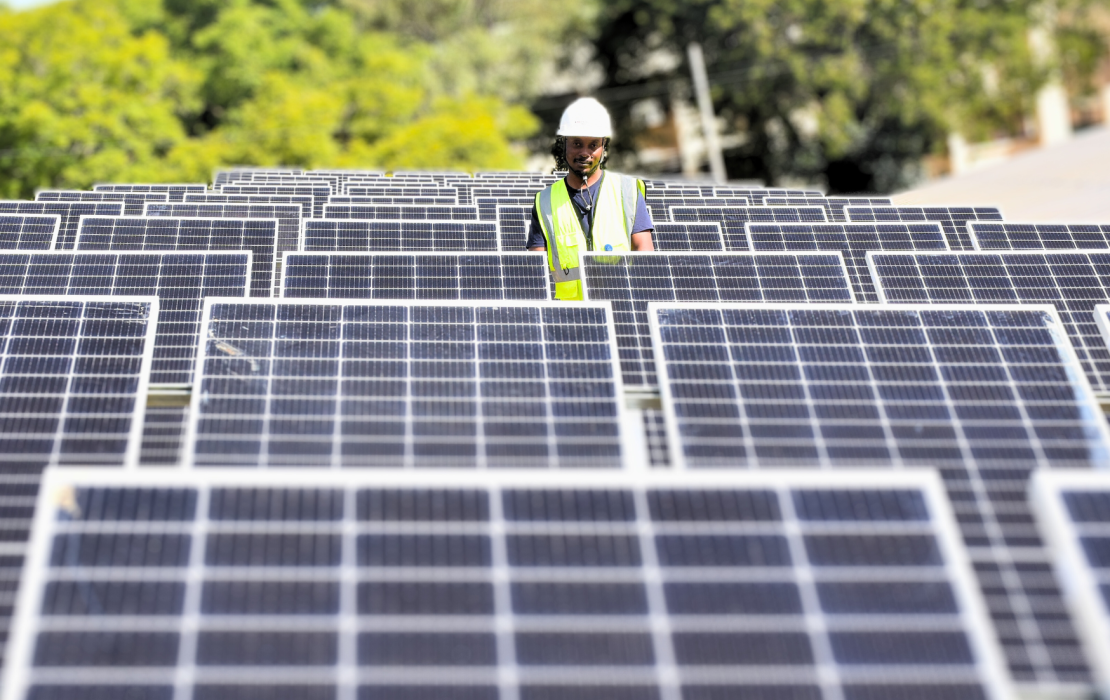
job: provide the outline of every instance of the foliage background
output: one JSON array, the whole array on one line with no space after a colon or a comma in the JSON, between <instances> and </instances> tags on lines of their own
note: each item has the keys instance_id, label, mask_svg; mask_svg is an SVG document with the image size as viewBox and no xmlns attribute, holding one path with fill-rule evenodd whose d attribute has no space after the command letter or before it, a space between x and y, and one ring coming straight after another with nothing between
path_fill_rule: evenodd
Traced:
<instances>
[{"instance_id":1,"label":"foliage background","mask_svg":"<svg viewBox=\"0 0 1110 700\"><path fill-rule=\"evenodd\" d=\"M19 13L0 5L0 197L30 197L38 187L86 187L102 181L207 181L215 167L237 164L396 169L501 169L522 167L528 151L545 152L557 114L578 92L597 93L617 118L616 165L637 170L635 105L645 99L688 98L686 44L698 40L707 53L716 111L734 142L726 154L730 177L806 181L837 191L890 191L912 181L923 156L943 150L946 133L956 129L973 140L1020 129L1039 85L1060 75L1076 90L1095 90L1105 58L1105 35L1092 28L1091 13L1107 12L1110 0L840 0L591 0L554 5L540 0L67 0ZM1038 56L1031 48L1030 32L1053 26L1052 57Z\"/></svg>"}]
</instances>

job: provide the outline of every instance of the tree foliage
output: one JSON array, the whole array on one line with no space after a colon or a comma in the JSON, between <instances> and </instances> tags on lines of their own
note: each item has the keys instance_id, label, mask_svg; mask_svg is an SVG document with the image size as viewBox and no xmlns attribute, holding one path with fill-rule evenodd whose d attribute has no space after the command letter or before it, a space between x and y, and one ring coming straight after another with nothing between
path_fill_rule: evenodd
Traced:
<instances>
[{"instance_id":1,"label":"tree foliage","mask_svg":"<svg viewBox=\"0 0 1110 700\"><path fill-rule=\"evenodd\" d=\"M1031 110L1035 92L1058 66L1032 52L1029 36L1042 22L1046 8L1042 0L651 0L613 0L604 4L596 44L608 85L634 85L669 78L682 85L689 74L684 52L689 42L700 41L707 59L717 114L742 142L725 153L730 177L779 182L787 178L826 182L830 191L889 191L909 183L922 156L942 148L947 134L954 129L975 140L1000 132L1014 133ZM677 67L662 72L648 68L659 54L674 56ZM1071 5L1074 17L1082 14L1082 0L1060 0ZM1071 62L1090 69L1090 55ZM627 110L619 110L623 127L629 126Z\"/></svg>"},{"instance_id":2,"label":"tree foliage","mask_svg":"<svg viewBox=\"0 0 1110 700\"><path fill-rule=\"evenodd\" d=\"M524 18L511 3L470 7L459 1L454 12L435 12L422 21L414 11L426 5L416 0L391 0L389 4L348 0L69 0L32 11L0 13L0 196L24 196L47 186L85 187L97 181L206 181L214 167L231 164L283 165L315 167L504 169L521 166L524 151L512 144L534 132L537 122L520 103L536 89L535 78L557 41L516 31ZM565 18L556 27L572 26Z\"/></svg>"}]
</instances>

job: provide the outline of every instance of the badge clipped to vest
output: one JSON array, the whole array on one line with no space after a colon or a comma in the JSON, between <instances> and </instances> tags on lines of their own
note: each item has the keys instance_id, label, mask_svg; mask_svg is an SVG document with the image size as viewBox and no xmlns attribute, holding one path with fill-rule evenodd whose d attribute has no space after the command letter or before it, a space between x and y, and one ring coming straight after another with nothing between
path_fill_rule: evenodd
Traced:
<instances>
[{"instance_id":1,"label":"badge clipped to vest","mask_svg":"<svg viewBox=\"0 0 1110 700\"><path fill-rule=\"evenodd\" d=\"M613 246L610 244L606 244L604 250L608 252L610 252L613 250Z\"/></svg>"}]
</instances>

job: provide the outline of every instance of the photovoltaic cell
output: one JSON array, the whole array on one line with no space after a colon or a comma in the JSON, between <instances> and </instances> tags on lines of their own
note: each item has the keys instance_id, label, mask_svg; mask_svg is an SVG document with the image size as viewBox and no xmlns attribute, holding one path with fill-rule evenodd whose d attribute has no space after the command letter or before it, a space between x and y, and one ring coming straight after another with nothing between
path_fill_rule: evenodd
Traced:
<instances>
[{"instance_id":1,"label":"photovoltaic cell","mask_svg":"<svg viewBox=\"0 0 1110 700\"><path fill-rule=\"evenodd\" d=\"M468 206L402 206L354 204L348 205L330 204L324 207L324 219L366 219L411 220L475 221L479 219L477 207Z\"/></svg>"},{"instance_id":2,"label":"photovoltaic cell","mask_svg":"<svg viewBox=\"0 0 1110 700\"><path fill-rule=\"evenodd\" d=\"M531 205L526 206L497 206L497 216L500 250L507 252L514 251L526 250L527 240L531 217Z\"/></svg>"},{"instance_id":3,"label":"photovoltaic cell","mask_svg":"<svg viewBox=\"0 0 1110 700\"><path fill-rule=\"evenodd\" d=\"M365 197L419 197L450 198L459 203L457 190L453 187L423 186L417 183L407 185L390 183L386 181L387 183L370 185L349 185L344 192L347 196Z\"/></svg>"},{"instance_id":4,"label":"photovoltaic cell","mask_svg":"<svg viewBox=\"0 0 1110 700\"><path fill-rule=\"evenodd\" d=\"M456 197L399 197L383 196L379 197L369 196L358 196L334 195L329 198L328 205L366 205L389 206L443 206L452 207L456 206Z\"/></svg>"},{"instance_id":5,"label":"photovoltaic cell","mask_svg":"<svg viewBox=\"0 0 1110 700\"><path fill-rule=\"evenodd\" d=\"M718 302L757 301L768 302L799 301L852 303L852 293L842 258L837 254L669 253L634 253L618 255L587 253L582 256L585 299L611 302L625 387L654 388L658 386L648 315L648 303L659 301Z\"/></svg>"},{"instance_id":6,"label":"photovoltaic cell","mask_svg":"<svg viewBox=\"0 0 1110 700\"><path fill-rule=\"evenodd\" d=\"M209 190L205 183L187 184L128 184L106 183L94 185L94 191L118 192L165 192L170 202L182 202L186 193L203 193Z\"/></svg>"},{"instance_id":7,"label":"photovoltaic cell","mask_svg":"<svg viewBox=\"0 0 1110 700\"><path fill-rule=\"evenodd\" d=\"M282 296L287 298L380 299L484 299L549 300L548 265L546 256L538 253L517 252L488 254L438 254L434 253L382 254L286 253L283 271Z\"/></svg>"},{"instance_id":8,"label":"photovoltaic cell","mask_svg":"<svg viewBox=\"0 0 1110 700\"><path fill-rule=\"evenodd\" d=\"M297 204L278 205L270 204L248 204L226 203L217 204L185 203L166 204L154 203L146 206L145 216L155 216L200 219L222 218L237 219L276 219L278 223L277 253L288 251L296 251L299 244L301 209Z\"/></svg>"},{"instance_id":9,"label":"photovoltaic cell","mask_svg":"<svg viewBox=\"0 0 1110 700\"><path fill-rule=\"evenodd\" d=\"M915 224L818 224L792 225L748 224L747 233L753 251L839 251L843 256L857 301L864 303L878 302L878 296L867 266L867 251L910 250L947 250L947 242L939 224L931 222Z\"/></svg>"},{"instance_id":10,"label":"photovoltaic cell","mask_svg":"<svg viewBox=\"0 0 1110 700\"><path fill-rule=\"evenodd\" d=\"M82 217L79 228L77 250L206 251L224 250L237 251L249 250L252 254L251 296L270 297L276 285L275 260L278 225L277 219L229 219L223 218L205 219L154 217Z\"/></svg>"},{"instance_id":11,"label":"photovoltaic cell","mask_svg":"<svg viewBox=\"0 0 1110 700\"><path fill-rule=\"evenodd\" d=\"M689 197L672 195L669 191L657 194L650 194L644 198L655 223L673 221L670 217L670 211L672 207L748 207L753 203L746 197L705 197L700 195Z\"/></svg>"},{"instance_id":12,"label":"photovoltaic cell","mask_svg":"<svg viewBox=\"0 0 1110 700\"><path fill-rule=\"evenodd\" d=\"M726 250L735 251L742 251L750 249L745 227L747 222L788 222L797 223L826 221L824 209L817 207L671 207L670 221L678 223L717 223L721 225Z\"/></svg>"},{"instance_id":13,"label":"photovoltaic cell","mask_svg":"<svg viewBox=\"0 0 1110 700\"><path fill-rule=\"evenodd\" d=\"M1050 304L1055 306L1088 381L1099 392L1110 392L1110 352L1096 324L1094 310L1097 304L1110 302L1110 251L1104 250L1030 253L1024 252L937 254L869 254L868 261L879 292L886 301L894 303L987 303Z\"/></svg>"},{"instance_id":14,"label":"photovoltaic cell","mask_svg":"<svg viewBox=\"0 0 1110 700\"><path fill-rule=\"evenodd\" d=\"M1002 250L1089 249L1110 247L1110 225L1086 224L1062 224L984 223L969 221L968 226L976 250Z\"/></svg>"},{"instance_id":15,"label":"photovoltaic cell","mask_svg":"<svg viewBox=\"0 0 1110 700\"><path fill-rule=\"evenodd\" d=\"M620 468L625 455L622 441L623 399L607 305L522 302L317 302L306 300L210 300L206 301L203 356L198 359L198 385L193 391L190 464L194 466L303 467L449 467Z\"/></svg>"},{"instance_id":16,"label":"photovoltaic cell","mask_svg":"<svg viewBox=\"0 0 1110 700\"><path fill-rule=\"evenodd\" d=\"M0 200L0 214L45 215L57 215L60 219L57 238L48 249L72 249L75 243L80 216L121 216L124 206L123 202L34 202L18 200Z\"/></svg>"},{"instance_id":17,"label":"photovoltaic cell","mask_svg":"<svg viewBox=\"0 0 1110 700\"><path fill-rule=\"evenodd\" d=\"M1110 687L1110 565L1110 480L1105 473L1042 470L1034 474L1029 491L1039 524L1052 553L1057 577L1069 583L1064 592L1067 607L1075 620L1095 677L1096 691L1101 697Z\"/></svg>"},{"instance_id":18,"label":"photovoltaic cell","mask_svg":"<svg viewBox=\"0 0 1110 700\"><path fill-rule=\"evenodd\" d=\"M56 215L8 214L0 213L0 249L13 250L48 250L53 248L58 235L60 224L60 217Z\"/></svg>"},{"instance_id":19,"label":"photovoltaic cell","mask_svg":"<svg viewBox=\"0 0 1110 700\"><path fill-rule=\"evenodd\" d=\"M473 204L478 210L478 219L486 221L498 219L498 211L500 207L517 207L526 209L529 213L534 203L534 197L482 197L473 200Z\"/></svg>"},{"instance_id":20,"label":"photovoltaic cell","mask_svg":"<svg viewBox=\"0 0 1110 700\"><path fill-rule=\"evenodd\" d=\"M70 190L41 190L36 193L35 201L84 202L120 202L124 203L123 216L141 216L146 202L168 202L168 193L143 193L101 192Z\"/></svg>"},{"instance_id":21,"label":"photovoltaic cell","mask_svg":"<svg viewBox=\"0 0 1110 700\"><path fill-rule=\"evenodd\" d=\"M302 252L376 252L399 251L498 251L498 225L493 222L468 222L332 219L311 219L302 221Z\"/></svg>"},{"instance_id":22,"label":"photovoltaic cell","mask_svg":"<svg viewBox=\"0 0 1110 700\"><path fill-rule=\"evenodd\" d=\"M774 474L652 475L630 482L585 473L572 487L543 473L501 472L489 475L337 474L253 473L231 470L134 476L130 481L102 471L54 470L48 476L49 491L70 494L66 503L40 498L4 690L11 700L71 697L77 691L95 698L285 698L609 700L700 698L921 698L1002 700L1013 696L939 484L931 473Z\"/></svg>"},{"instance_id":23,"label":"photovoltaic cell","mask_svg":"<svg viewBox=\"0 0 1110 700\"><path fill-rule=\"evenodd\" d=\"M1037 467L1106 468L1108 457L1107 426L1051 306L869 306L657 304L649 308L673 461L679 468L884 467L936 467L944 479L1015 679L1030 686L1090 683L1089 670L1065 611L1025 497L1030 472Z\"/></svg>"},{"instance_id":24,"label":"photovoltaic cell","mask_svg":"<svg viewBox=\"0 0 1110 700\"><path fill-rule=\"evenodd\" d=\"M848 220L854 222L891 222L934 221L942 224L950 249L955 250L975 250L972 238L967 229L968 223L972 221L1002 221L1002 215L996 207L880 207L876 206L866 207L852 206L847 209Z\"/></svg>"}]
</instances>

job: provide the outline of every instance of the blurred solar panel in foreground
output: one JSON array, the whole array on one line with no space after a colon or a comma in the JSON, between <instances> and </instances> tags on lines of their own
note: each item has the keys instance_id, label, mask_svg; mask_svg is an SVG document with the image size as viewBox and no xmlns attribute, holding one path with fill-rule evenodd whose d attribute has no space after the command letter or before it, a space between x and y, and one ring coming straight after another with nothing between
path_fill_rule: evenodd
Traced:
<instances>
[{"instance_id":1,"label":"blurred solar panel in foreground","mask_svg":"<svg viewBox=\"0 0 1110 700\"><path fill-rule=\"evenodd\" d=\"M572 486L545 473L430 474L201 472L118 476L91 470L52 471L43 490L5 682L6 699L77 697L574 699L723 698L1012 698L941 487L932 473L813 473L658 475L631 481L586 474Z\"/></svg>"}]
</instances>

